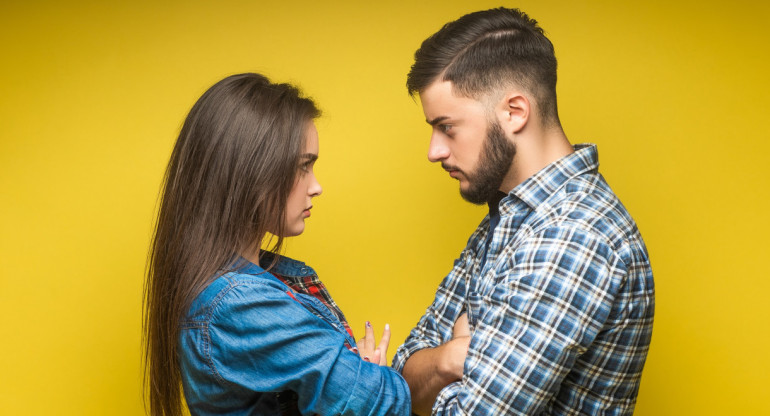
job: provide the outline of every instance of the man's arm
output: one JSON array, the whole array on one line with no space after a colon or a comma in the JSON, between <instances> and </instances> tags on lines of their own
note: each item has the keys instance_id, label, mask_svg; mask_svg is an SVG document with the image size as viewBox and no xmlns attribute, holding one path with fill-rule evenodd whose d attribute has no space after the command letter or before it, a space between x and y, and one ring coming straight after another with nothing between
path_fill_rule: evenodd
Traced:
<instances>
[{"instance_id":1,"label":"man's arm","mask_svg":"<svg viewBox=\"0 0 770 416\"><path fill-rule=\"evenodd\" d=\"M417 351L438 347L452 339L454 335L453 330L455 323L463 312L466 292L464 276L467 272L467 250L456 260L452 271L443 279L436 292L434 299L402 345L397 350L393 360L392 367L397 371L402 372L406 362Z\"/></svg>"},{"instance_id":2,"label":"man's arm","mask_svg":"<svg viewBox=\"0 0 770 416\"><path fill-rule=\"evenodd\" d=\"M467 314L463 313L457 320L453 329L453 338L449 342L434 348L423 349L416 352L407 360L402 373L410 388L412 399L412 411L419 415L429 415L438 394L444 387L454 382L461 380L463 372L463 368L470 341L470 335Z\"/></svg>"},{"instance_id":3,"label":"man's arm","mask_svg":"<svg viewBox=\"0 0 770 416\"><path fill-rule=\"evenodd\" d=\"M452 270L442 281L437 290L433 301L405 341L398 349L393 359L392 367L404 375L413 393L418 395L417 403L413 398L413 411L429 415L436 396L442 388L461 379L470 336L467 317L463 312L466 299L466 276L470 269L473 250L465 249L455 262ZM469 238L468 247L474 247L480 238L479 229Z\"/></svg>"}]
</instances>

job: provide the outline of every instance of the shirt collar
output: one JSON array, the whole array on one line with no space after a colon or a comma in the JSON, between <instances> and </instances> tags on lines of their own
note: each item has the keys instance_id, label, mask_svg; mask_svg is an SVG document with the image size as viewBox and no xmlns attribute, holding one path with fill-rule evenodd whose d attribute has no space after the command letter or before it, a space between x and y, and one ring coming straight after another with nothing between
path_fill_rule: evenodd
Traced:
<instances>
[{"instance_id":1,"label":"shirt collar","mask_svg":"<svg viewBox=\"0 0 770 416\"><path fill-rule=\"evenodd\" d=\"M597 146L593 144L578 144L574 146L575 152L561 158L547 166L514 188L510 193L524 202L533 210L560 188L570 179L584 173L598 169L599 164Z\"/></svg>"},{"instance_id":2,"label":"shirt collar","mask_svg":"<svg viewBox=\"0 0 770 416\"><path fill-rule=\"evenodd\" d=\"M269 271L285 277L305 277L315 275L315 271L304 263L284 256L267 251L263 251L261 256L259 265L255 264L244 259L245 264L239 268L239 271L246 274L262 274L273 262L273 260L277 258L275 265Z\"/></svg>"},{"instance_id":3,"label":"shirt collar","mask_svg":"<svg viewBox=\"0 0 770 416\"><path fill-rule=\"evenodd\" d=\"M493 197L487 202L490 218L495 216L499 216L499 205L501 201L506 195L506 194L498 190Z\"/></svg>"}]
</instances>

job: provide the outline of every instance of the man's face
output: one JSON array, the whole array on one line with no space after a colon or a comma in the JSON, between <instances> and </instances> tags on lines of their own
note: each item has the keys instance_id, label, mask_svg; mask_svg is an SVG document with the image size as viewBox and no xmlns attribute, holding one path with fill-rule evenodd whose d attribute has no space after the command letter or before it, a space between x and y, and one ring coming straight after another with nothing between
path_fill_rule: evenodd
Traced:
<instances>
[{"instance_id":1,"label":"man's face","mask_svg":"<svg viewBox=\"0 0 770 416\"><path fill-rule=\"evenodd\" d=\"M420 98L427 121L433 128L429 148L428 157L431 162L441 162L442 166L454 178L460 180L460 192L463 198L474 204L485 204L499 189L505 176L510 168L515 152L515 147L506 137L504 132L497 121L489 121L490 115L484 104L471 98L455 96L452 92L452 84L447 81L436 81L420 93Z\"/></svg>"}]
</instances>

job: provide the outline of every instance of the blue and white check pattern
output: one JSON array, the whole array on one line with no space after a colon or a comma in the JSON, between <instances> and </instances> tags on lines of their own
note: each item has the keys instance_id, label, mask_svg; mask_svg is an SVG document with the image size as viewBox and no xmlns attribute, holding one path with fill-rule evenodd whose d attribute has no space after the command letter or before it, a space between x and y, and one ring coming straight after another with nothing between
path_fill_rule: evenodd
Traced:
<instances>
[{"instance_id":1,"label":"blue and white check pattern","mask_svg":"<svg viewBox=\"0 0 770 416\"><path fill-rule=\"evenodd\" d=\"M494 230L485 265L480 262L489 228L488 217L483 220L449 274L440 284L434 301L396 354L392 366L401 372L407 359L416 351L441 345L451 339L454 322L463 311L468 312L472 335L462 380L451 384L441 391L433 407L433 415L567 415L588 414L624 415L633 413L643 367L651 339L654 309L654 285L647 250L635 223L598 171L598 157L595 145L578 145L575 152L551 164L512 190L500 203L500 223Z\"/></svg>"}]
</instances>

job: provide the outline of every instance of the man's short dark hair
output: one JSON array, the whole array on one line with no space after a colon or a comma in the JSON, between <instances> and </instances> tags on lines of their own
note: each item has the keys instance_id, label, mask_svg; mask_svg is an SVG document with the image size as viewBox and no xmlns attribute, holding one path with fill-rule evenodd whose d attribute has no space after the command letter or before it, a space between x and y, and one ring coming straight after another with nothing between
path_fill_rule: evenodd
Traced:
<instances>
[{"instance_id":1,"label":"man's short dark hair","mask_svg":"<svg viewBox=\"0 0 770 416\"><path fill-rule=\"evenodd\" d=\"M545 125L559 122L555 95L557 63L553 46L535 20L518 9L498 8L468 14L447 24L426 40L415 53L415 59L407 78L408 91L413 97L437 80L453 82L453 89L463 96L479 99L504 88L513 83L531 94L536 100L535 106Z\"/></svg>"}]
</instances>

